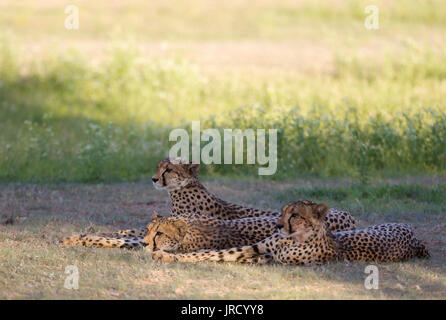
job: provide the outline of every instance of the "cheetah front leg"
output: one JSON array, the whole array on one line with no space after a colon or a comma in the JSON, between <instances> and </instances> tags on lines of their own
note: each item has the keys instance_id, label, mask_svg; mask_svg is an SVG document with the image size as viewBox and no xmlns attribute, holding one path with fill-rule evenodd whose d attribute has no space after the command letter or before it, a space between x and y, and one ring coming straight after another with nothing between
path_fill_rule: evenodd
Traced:
<instances>
[{"instance_id":1,"label":"cheetah front leg","mask_svg":"<svg viewBox=\"0 0 446 320\"><path fill-rule=\"evenodd\" d=\"M143 237L145 236L147 232L147 228L143 228L139 229L134 229L120 230L109 233L101 233L97 235L100 236L110 238L130 238Z\"/></svg>"},{"instance_id":2,"label":"cheetah front leg","mask_svg":"<svg viewBox=\"0 0 446 320\"><path fill-rule=\"evenodd\" d=\"M230 250L211 251L189 253L185 254L174 254L159 250L152 253L152 258L155 260L165 262L194 262L205 261L228 262L248 263L259 264L265 264L272 261L272 255L267 255L251 254L246 252L251 248L246 248L240 247L241 251L236 254L230 253Z\"/></svg>"},{"instance_id":3,"label":"cheetah front leg","mask_svg":"<svg viewBox=\"0 0 446 320\"><path fill-rule=\"evenodd\" d=\"M152 259L167 262L191 262L206 261L229 262L243 262L247 259L250 259L258 255L253 251L251 246L244 247L240 247L231 249L219 250L207 250L196 252L187 253L181 254L174 254L159 250L152 253Z\"/></svg>"},{"instance_id":4,"label":"cheetah front leg","mask_svg":"<svg viewBox=\"0 0 446 320\"><path fill-rule=\"evenodd\" d=\"M261 264L266 263L272 260L271 252L272 244L280 238L280 235L275 234L253 245L220 250L204 250L195 252L180 254L175 254L162 251L157 251L153 252L152 257L155 260L166 262L171 262L175 261L182 262L191 262L206 261L227 262L252 263L257 263Z\"/></svg>"}]
</instances>

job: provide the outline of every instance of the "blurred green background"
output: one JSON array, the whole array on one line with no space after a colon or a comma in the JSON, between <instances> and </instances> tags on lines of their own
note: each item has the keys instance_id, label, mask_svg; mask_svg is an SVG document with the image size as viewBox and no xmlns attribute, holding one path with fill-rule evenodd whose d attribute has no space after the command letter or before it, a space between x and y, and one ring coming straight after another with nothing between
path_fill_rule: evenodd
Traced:
<instances>
[{"instance_id":1,"label":"blurred green background","mask_svg":"<svg viewBox=\"0 0 446 320\"><path fill-rule=\"evenodd\" d=\"M365 183L373 176L390 176L410 174L444 174L446 169L446 4L444 0L343 1L278 0L242 1L181 0L171 1L62 1L50 0L32 1L0 0L0 181L13 182L111 181L144 179L152 175L156 163L168 155L168 134L173 128L190 127L191 120L202 120L202 128L279 128L279 155L277 175L266 178L283 179L306 175L351 177ZM234 175L257 176L257 166L205 166L202 171L209 176ZM70 3L79 7L79 30L67 30L64 26L65 8ZM379 8L379 30L368 30L364 27L365 7L371 3Z\"/></svg>"}]
</instances>

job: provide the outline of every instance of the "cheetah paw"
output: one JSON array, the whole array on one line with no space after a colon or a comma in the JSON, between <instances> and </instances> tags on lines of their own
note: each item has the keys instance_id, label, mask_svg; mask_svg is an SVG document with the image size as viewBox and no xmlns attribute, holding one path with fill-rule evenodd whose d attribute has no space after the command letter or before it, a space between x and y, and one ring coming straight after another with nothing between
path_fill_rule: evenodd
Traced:
<instances>
[{"instance_id":1,"label":"cheetah paw","mask_svg":"<svg viewBox=\"0 0 446 320\"><path fill-rule=\"evenodd\" d=\"M260 255L258 256L256 261L254 262L257 264L265 264L269 263L274 260L273 259L272 255L268 254L264 255Z\"/></svg>"},{"instance_id":2,"label":"cheetah paw","mask_svg":"<svg viewBox=\"0 0 446 320\"><path fill-rule=\"evenodd\" d=\"M152 259L156 261L168 262L172 262L176 260L175 257L175 255L161 250L159 250L152 253Z\"/></svg>"}]
</instances>

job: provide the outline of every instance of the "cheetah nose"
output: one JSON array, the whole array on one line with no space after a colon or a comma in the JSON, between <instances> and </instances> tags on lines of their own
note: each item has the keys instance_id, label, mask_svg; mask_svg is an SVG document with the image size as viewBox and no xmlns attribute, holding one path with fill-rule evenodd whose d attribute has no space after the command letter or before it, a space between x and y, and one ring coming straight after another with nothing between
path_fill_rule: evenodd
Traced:
<instances>
[{"instance_id":1,"label":"cheetah nose","mask_svg":"<svg viewBox=\"0 0 446 320\"><path fill-rule=\"evenodd\" d=\"M160 180L156 178L152 178L152 181L155 183Z\"/></svg>"}]
</instances>

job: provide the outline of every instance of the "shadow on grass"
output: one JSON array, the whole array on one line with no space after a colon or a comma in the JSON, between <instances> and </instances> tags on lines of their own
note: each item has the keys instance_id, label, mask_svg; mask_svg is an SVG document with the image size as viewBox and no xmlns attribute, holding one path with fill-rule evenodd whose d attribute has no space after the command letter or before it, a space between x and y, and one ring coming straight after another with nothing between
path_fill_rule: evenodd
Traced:
<instances>
[{"instance_id":1,"label":"shadow on grass","mask_svg":"<svg viewBox=\"0 0 446 320\"><path fill-rule=\"evenodd\" d=\"M425 202L410 202L405 206L411 208L411 213L416 216L416 232L428 245L432 258L427 260L413 260L402 263L389 263L379 265L380 277L380 291L366 290L363 285L366 275L363 270L368 263L330 263L321 267L267 266L253 266L253 272L263 272L262 277L271 277L269 285L272 291L275 287L273 279L285 279L280 288L298 290L301 284L311 291L314 281L315 290L326 285L334 290L342 288L343 294L361 297L382 298L444 297L446 272L445 268L446 262L444 254L446 227L445 215L424 213L436 206L444 206L440 196L444 190L434 191L429 187L390 187L384 186L370 187L363 193L354 188L334 189L337 198L339 190L348 195L341 200L330 200L329 188L297 191L292 187L273 194L259 184L256 190L258 197L274 199L272 207L279 207L279 203L310 196L324 197L336 204L344 204L350 208L355 208L355 197L361 195L372 196L373 209L384 213L386 217L408 220L407 211L405 216L395 214L402 208L401 201L407 199L416 201L415 195L420 195L421 199L431 199L433 203ZM99 232L106 232L122 229L144 227L152 218L153 210L168 216L170 201L166 192L155 191L151 183L119 183L110 184L0 185L0 207L2 215L11 215L16 219L16 223L1 227L5 232L6 237L13 237L15 241L29 241L29 237L53 245L60 237L85 232L90 226ZM246 187L244 183L234 185L230 182L215 181L204 184L217 194L224 194L227 200L238 203L244 202L235 192ZM175 264L165 267L183 270L192 270L197 274L209 274L218 273L221 277L231 271L229 266L210 263L188 265ZM382 222L383 217L361 212L355 209L354 213L361 223L373 224ZM400 202L382 192L387 188L393 196L398 198ZM235 276L242 277L246 270L242 268ZM386 199L394 204L389 207L388 202L381 199ZM338 296L333 292L333 298Z\"/></svg>"}]
</instances>

